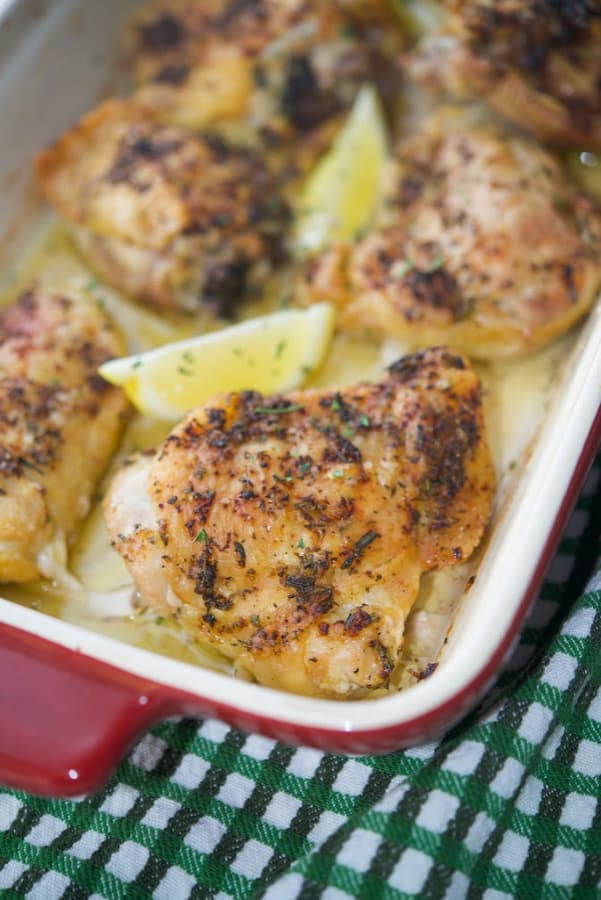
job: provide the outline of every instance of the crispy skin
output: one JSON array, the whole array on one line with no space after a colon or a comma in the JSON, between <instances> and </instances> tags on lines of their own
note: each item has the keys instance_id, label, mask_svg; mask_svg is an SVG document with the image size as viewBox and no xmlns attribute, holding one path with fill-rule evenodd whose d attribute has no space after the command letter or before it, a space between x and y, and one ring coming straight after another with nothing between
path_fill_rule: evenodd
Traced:
<instances>
[{"instance_id":1,"label":"crispy skin","mask_svg":"<svg viewBox=\"0 0 601 900\"><path fill-rule=\"evenodd\" d=\"M230 148L221 141L159 124L152 113L134 102L110 100L102 104L35 158L37 181L47 198L71 226L77 243L96 270L110 283L148 305L167 312L192 312L204 301L223 311L240 297L259 262L274 259L281 253L281 231L289 213L264 165L252 151Z\"/></svg>"},{"instance_id":2,"label":"crispy skin","mask_svg":"<svg viewBox=\"0 0 601 900\"><path fill-rule=\"evenodd\" d=\"M121 391L106 384L95 372L102 362L123 352L122 342L105 315L92 303L33 290L24 293L16 303L0 315L0 581L30 581L40 574L38 555L58 535L72 538L74 529L88 512L95 487L114 449L127 413L127 404Z\"/></svg>"},{"instance_id":3,"label":"crispy skin","mask_svg":"<svg viewBox=\"0 0 601 900\"><path fill-rule=\"evenodd\" d=\"M195 128L231 121L247 123L254 135L262 135L266 149L275 150L283 143L295 142L295 163L304 144L309 143L307 156L314 157L328 142L342 114L349 108L361 84L379 76L386 44L394 41L394 33L376 28L372 20L379 4L371 0L345 0L340 4L293 0L207 0L156 0L144 6L128 30L128 44L138 88L137 96L169 121ZM371 24L356 23L353 13L370 14Z\"/></svg>"},{"instance_id":4,"label":"crispy skin","mask_svg":"<svg viewBox=\"0 0 601 900\"><path fill-rule=\"evenodd\" d=\"M601 148L601 2L597 0L493 0L448 0L447 5L452 13L449 23L441 32L427 38L409 59L409 70L413 77L434 90L461 96L483 96L495 111L543 141L588 149Z\"/></svg>"},{"instance_id":5,"label":"crispy skin","mask_svg":"<svg viewBox=\"0 0 601 900\"><path fill-rule=\"evenodd\" d=\"M600 210L569 184L555 158L528 139L502 133L492 125L472 121L473 113L448 108L432 116L422 128L400 146L387 180L388 193L380 226L352 247L336 248L308 264L298 291L302 303L334 298L339 303L341 327L401 338L414 347L446 342L475 358L491 358L531 352L565 331L588 311L601 285Z\"/></svg>"},{"instance_id":6,"label":"crispy skin","mask_svg":"<svg viewBox=\"0 0 601 900\"><path fill-rule=\"evenodd\" d=\"M494 484L482 419L479 382L465 359L439 347L397 361L380 384L360 384L337 392L301 391L269 398L250 392L220 397L188 416L166 440L153 460L145 459L121 471L105 500L105 516L115 546L125 559L144 598L164 614L171 614L198 640L213 645L261 683L301 693L345 698L385 687L399 657L405 619L417 593L421 572L467 558L479 541L488 518Z\"/></svg>"},{"instance_id":7,"label":"crispy skin","mask_svg":"<svg viewBox=\"0 0 601 900\"><path fill-rule=\"evenodd\" d=\"M371 24L375 23L393 27L396 22L398 28L398 22L395 17L393 7L389 0L337 0L337 4L339 8L353 19L360 22Z\"/></svg>"}]
</instances>

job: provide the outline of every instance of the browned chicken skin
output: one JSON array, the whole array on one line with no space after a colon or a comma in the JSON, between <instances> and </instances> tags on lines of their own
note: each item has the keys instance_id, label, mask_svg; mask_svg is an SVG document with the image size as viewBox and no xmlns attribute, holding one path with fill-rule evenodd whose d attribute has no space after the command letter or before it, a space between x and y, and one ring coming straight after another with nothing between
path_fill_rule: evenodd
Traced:
<instances>
[{"instance_id":1,"label":"browned chicken skin","mask_svg":"<svg viewBox=\"0 0 601 900\"><path fill-rule=\"evenodd\" d=\"M105 500L105 514L114 545L124 558L146 602L175 618L193 637L214 646L262 684L307 694L349 698L386 685L399 658L405 619L417 593L421 572L467 559L479 541L488 518L494 479L483 426L479 382L465 359L444 349L433 349L397 361L380 384L362 384L337 391L304 390L268 398L249 392L218 398L188 416L165 441L154 459L143 458L121 470Z\"/></svg>"},{"instance_id":2,"label":"browned chicken skin","mask_svg":"<svg viewBox=\"0 0 601 900\"><path fill-rule=\"evenodd\" d=\"M447 0L446 5L452 13L448 26L439 33L427 37L410 59L409 68L412 75L428 87L458 96L482 96L496 112L544 141L587 149L601 148L601 2L597 0L476 0Z\"/></svg>"},{"instance_id":3,"label":"browned chicken skin","mask_svg":"<svg viewBox=\"0 0 601 900\"><path fill-rule=\"evenodd\" d=\"M389 27L394 27L396 20L394 13L394 4L386 0L336 0L336 5L347 15L352 19L358 22L383 24Z\"/></svg>"},{"instance_id":4,"label":"browned chicken skin","mask_svg":"<svg viewBox=\"0 0 601 900\"><path fill-rule=\"evenodd\" d=\"M388 179L381 220L371 233L353 246L332 249L308 264L297 292L302 303L335 298L340 308L339 325L349 330L399 338L414 346L446 342L475 358L494 358L532 351L565 331L588 311L601 285L601 216L598 208L569 184L554 156L528 139L505 133L460 109L446 109L435 114L398 148Z\"/></svg>"},{"instance_id":5,"label":"browned chicken skin","mask_svg":"<svg viewBox=\"0 0 601 900\"><path fill-rule=\"evenodd\" d=\"M254 271L264 271L269 261L281 255L282 229L288 218L288 211L262 161L250 150L228 147L222 140L159 124L149 110L131 101L113 101L103 103L36 158L37 181L45 195L67 222L80 249L105 280L140 301L165 312L192 312L205 302L223 311L241 297Z\"/></svg>"},{"instance_id":6,"label":"browned chicken skin","mask_svg":"<svg viewBox=\"0 0 601 900\"><path fill-rule=\"evenodd\" d=\"M194 128L230 121L245 123L253 135L263 139L264 148L271 153L282 143L295 142L295 164L305 143L309 142L310 159L326 145L342 115L351 105L362 83L379 77L387 45L395 42L395 30L377 28L383 19L382 0L345 0L325 3L314 0L156 0L144 6L132 22L128 39L139 99L169 121Z\"/></svg>"},{"instance_id":7,"label":"browned chicken skin","mask_svg":"<svg viewBox=\"0 0 601 900\"><path fill-rule=\"evenodd\" d=\"M97 375L97 367L106 360L123 352L123 344L105 315L92 303L31 289L0 316L0 581L28 581L46 573L40 555L57 536L72 537L74 529L89 511L95 487L115 449L128 410L122 391L111 387Z\"/></svg>"}]
</instances>

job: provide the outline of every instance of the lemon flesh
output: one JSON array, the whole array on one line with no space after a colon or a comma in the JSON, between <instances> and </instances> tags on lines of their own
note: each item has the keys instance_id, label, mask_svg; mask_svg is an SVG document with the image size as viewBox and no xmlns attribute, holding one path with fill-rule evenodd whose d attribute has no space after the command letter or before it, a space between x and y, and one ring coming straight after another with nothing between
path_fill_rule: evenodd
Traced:
<instances>
[{"instance_id":1,"label":"lemon flesh","mask_svg":"<svg viewBox=\"0 0 601 900\"><path fill-rule=\"evenodd\" d=\"M137 409L148 416L165 421L177 421L187 412L219 393L249 389L269 394L297 387L321 364L331 342L334 325L334 310L329 304L317 304L305 310L285 310L256 318L213 332L162 346L139 355L111 360L100 367L99 372L107 381L122 388Z\"/></svg>"},{"instance_id":2,"label":"lemon flesh","mask_svg":"<svg viewBox=\"0 0 601 900\"><path fill-rule=\"evenodd\" d=\"M352 239L370 223L378 200L383 170L388 154L388 142L382 108L375 88L367 84L359 93L347 122L339 133L330 151L319 161L307 180L300 197L294 241L296 250L301 254L315 252L334 242Z\"/></svg>"}]
</instances>

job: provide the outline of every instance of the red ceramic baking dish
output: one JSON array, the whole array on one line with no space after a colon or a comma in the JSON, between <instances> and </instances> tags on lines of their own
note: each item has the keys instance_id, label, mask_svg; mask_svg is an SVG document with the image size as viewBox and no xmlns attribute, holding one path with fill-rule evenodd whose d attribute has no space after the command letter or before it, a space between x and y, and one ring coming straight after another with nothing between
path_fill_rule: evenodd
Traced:
<instances>
[{"instance_id":1,"label":"red ceramic baking dish","mask_svg":"<svg viewBox=\"0 0 601 900\"><path fill-rule=\"evenodd\" d=\"M380 753L415 744L441 734L482 696L512 647L601 438L601 309L595 309L577 336L570 337L560 379L544 396L545 414L533 440L523 441L519 465L502 482L489 535L478 557L474 580L462 569L453 584L461 599L432 674L403 691L362 702L335 701L294 696L137 647L5 599L0 599L0 782L45 795L76 795L98 787L109 775L132 742L153 723L168 716L215 716L234 726L280 739L345 753ZM104 94L114 73L112 55L124 18L137 3L108 0L101 4L77 0L0 2L0 119L2 126L0 177L3 188L0 215L4 268L40 223L40 207L31 186L28 162L35 152ZM508 399L504 416L528 418L528 409Z\"/></svg>"}]
</instances>

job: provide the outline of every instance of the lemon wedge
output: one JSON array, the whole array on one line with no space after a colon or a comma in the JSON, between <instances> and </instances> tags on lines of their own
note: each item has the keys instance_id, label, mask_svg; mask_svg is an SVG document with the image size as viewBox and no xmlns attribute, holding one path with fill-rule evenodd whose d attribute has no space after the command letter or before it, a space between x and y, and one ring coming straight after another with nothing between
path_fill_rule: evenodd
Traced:
<instances>
[{"instance_id":1,"label":"lemon wedge","mask_svg":"<svg viewBox=\"0 0 601 900\"><path fill-rule=\"evenodd\" d=\"M335 241L350 239L369 223L377 203L384 165L388 154L388 143L382 108L375 88L368 85L361 89L347 121L337 136L331 149L317 164L304 185L299 202L295 240L295 247L299 253L314 252Z\"/></svg>"},{"instance_id":2,"label":"lemon wedge","mask_svg":"<svg viewBox=\"0 0 601 900\"><path fill-rule=\"evenodd\" d=\"M334 326L334 308L326 303L315 305L305 310L284 310L248 320L221 330L168 344L138 355L111 360L101 366L99 372L107 381L122 388L137 409L148 416L165 421L177 421L188 411L218 393L248 389L267 394L291 389L301 384L310 373L320 365L330 344Z\"/></svg>"}]
</instances>

